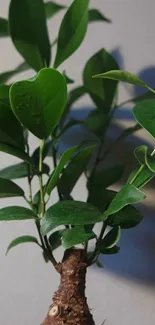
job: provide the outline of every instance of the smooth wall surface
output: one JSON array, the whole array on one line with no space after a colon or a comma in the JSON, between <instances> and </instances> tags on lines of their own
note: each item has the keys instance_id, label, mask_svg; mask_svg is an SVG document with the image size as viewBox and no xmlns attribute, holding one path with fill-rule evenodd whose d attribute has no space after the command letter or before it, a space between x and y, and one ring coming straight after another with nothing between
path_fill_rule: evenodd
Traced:
<instances>
[{"instance_id":1,"label":"smooth wall surface","mask_svg":"<svg viewBox=\"0 0 155 325\"><path fill-rule=\"evenodd\" d=\"M105 321L105 325L154 325L155 321L155 221L154 184L152 183L147 189L148 198L144 205L140 207L145 217L141 225L134 229L122 232L121 244L121 251L119 255L100 258L104 265L104 270L93 267L89 270L88 275L87 295L97 325L101 325ZM76 54L66 61L60 71L65 69L69 76L75 80L75 85L81 85L81 70L90 56L103 47L112 52L119 61L121 68L137 73L146 81L155 87L155 46L154 37L155 23L154 18L155 4L154 0L91 0L91 6L99 9L108 17L112 19L113 24L95 23L90 25L85 41ZM17 223L0 223L0 325L39 325L43 319L51 302L51 298L59 283L59 277L50 265L45 265L38 247L29 244L21 246L11 251L7 258L5 254L6 248L10 241L16 237L25 234L35 235L36 231L32 222L21 222ZM0 39L0 72L12 69L23 60L13 47L10 39ZM139 132L121 147L119 156L114 153L112 157L113 161L126 157L131 158L134 145L143 142L144 136L152 145L153 142L145 132ZM112 128L109 138L115 138L122 128L133 123L130 107L125 107L116 114L116 126ZM141 89L125 85L120 85L120 102L141 92ZM49 28L51 40L55 38L63 13L59 13L49 24ZM85 182L83 176L74 191L76 199L84 200L86 194L84 190ZM80 108L84 111L92 105L87 95L78 104L75 108L75 114L81 114ZM65 136L63 145L70 145L82 136L81 130L77 129L72 136ZM0 169L17 161L10 156L0 155ZM7 17L9 0L0 0L0 16ZM20 199L0 200L0 207L8 205L26 204ZM19 75L20 79L33 75L33 71ZM31 136L31 144L34 149L38 141ZM28 188L25 180L21 180L17 183ZM68 4L68 0L54 0L58 3ZM35 180L34 193L37 189L38 184ZM57 251L57 258L61 257L61 251ZM52 202L56 199L53 195Z\"/></svg>"}]
</instances>

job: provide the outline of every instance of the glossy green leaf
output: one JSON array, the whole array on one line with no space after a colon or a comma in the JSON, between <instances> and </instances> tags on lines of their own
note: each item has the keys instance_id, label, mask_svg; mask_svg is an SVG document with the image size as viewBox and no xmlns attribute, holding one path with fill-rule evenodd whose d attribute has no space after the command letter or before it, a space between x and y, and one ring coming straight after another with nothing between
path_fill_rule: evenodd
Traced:
<instances>
[{"instance_id":1,"label":"glossy green leaf","mask_svg":"<svg viewBox=\"0 0 155 325\"><path fill-rule=\"evenodd\" d=\"M61 244L61 238L63 234L63 231L65 230L60 230L53 232L49 237L49 242L52 249L52 251L58 248Z\"/></svg>"},{"instance_id":2,"label":"glossy green leaf","mask_svg":"<svg viewBox=\"0 0 155 325\"><path fill-rule=\"evenodd\" d=\"M109 255L116 254L120 251L120 247L116 246L113 247L109 249L107 248L100 247L100 253L103 254Z\"/></svg>"},{"instance_id":3,"label":"glossy green leaf","mask_svg":"<svg viewBox=\"0 0 155 325\"><path fill-rule=\"evenodd\" d=\"M125 82L131 84L141 86L148 89L152 91L152 90L145 82L135 75L129 72L121 70L113 70L102 73L94 75L93 78L98 79L108 79L112 80Z\"/></svg>"},{"instance_id":4,"label":"glossy green leaf","mask_svg":"<svg viewBox=\"0 0 155 325\"><path fill-rule=\"evenodd\" d=\"M151 99L153 100L145 100L136 104L136 105L133 109L133 114L135 118L141 126L145 129L155 138L155 99Z\"/></svg>"},{"instance_id":5,"label":"glossy green leaf","mask_svg":"<svg viewBox=\"0 0 155 325\"><path fill-rule=\"evenodd\" d=\"M93 224L104 220L105 217L102 215L98 209L87 203L78 201L60 201L52 206L46 211L45 216L42 220L41 225L41 231L42 235L44 235L51 231L53 229L59 226L64 225L84 225Z\"/></svg>"},{"instance_id":6,"label":"glossy green leaf","mask_svg":"<svg viewBox=\"0 0 155 325\"><path fill-rule=\"evenodd\" d=\"M0 142L15 146L15 147L24 148L23 130L21 125L14 115L10 107L1 101L0 104Z\"/></svg>"},{"instance_id":7,"label":"glossy green leaf","mask_svg":"<svg viewBox=\"0 0 155 325\"><path fill-rule=\"evenodd\" d=\"M107 208L115 196L117 192L110 190L104 189L101 187L92 187L90 191L89 189L89 193L87 201L88 202L95 206L103 213Z\"/></svg>"},{"instance_id":8,"label":"glossy green leaf","mask_svg":"<svg viewBox=\"0 0 155 325\"><path fill-rule=\"evenodd\" d=\"M80 0L73 0L72 4L71 4L66 13L61 24L59 32L58 39L57 51L54 65L56 68L70 56L74 53L81 44L85 36L87 30L88 20L88 8L89 0L82 1Z\"/></svg>"},{"instance_id":9,"label":"glossy green leaf","mask_svg":"<svg viewBox=\"0 0 155 325\"><path fill-rule=\"evenodd\" d=\"M128 179L128 183L132 182L132 183L135 187L140 188L144 187L155 175L155 173L150 170L147 166L143 166L143 170L138 174L137 175L138 169L138 168L133 171L130 175Z\"/></svg>"},{"instance_id":10,"label":"glossy green leaf","mask_svg":"<svg viewBox=\"0 0 155 325\"><path fill-rule=\"evenodd\" d=\"M106 211L105 214L107 217L110 215L115 213L119 211L125 206L129 204L132 204L140 202L144 200L146 196L145 195L144 193L131 184L126 184L116 195L112 201L110 205Z\"/></svg>"},{"instance_id":11,"label":"glossy green leaf","mask_svg":"<svg viewBox=\"0 0 155 325\"><path fill-rule=\"evenodd\" d=\"M143 218L140 212L134 207L130 205L126 206L120 211L108 217L107 221L105 222L109 223L107 224L113 227L115 226L119 226L123 229L126 229L131 228L136 226L141 222Z\"/></svg>"},{"instance_id":12,"label":"glossy green leaf","mask_svg":"<svg viewBox=\"0 0 155 325\"><path fill-rule=\"evenodd\" d=\"M8 253L10 250L11 249L21 244L28 243L34 243L40 246L40 245L36 237L32 236L24 235L26 236L22 236L18 237L11 242L8 247L7 250L6 254L8 254Z\"/></svg>"},{"instance_id":13,"label":"glossy green leaf","mask_svg":"<svg viewBox=\"0 0 155 325\"><path fill-rule=\"evenodd\" d=\"M10 180L2 178L0 178L0 198L9 197L24 196L24 191L16 184Z\"/></svg>"},{"instance_id":14,"label":"glossy green leaf","mask_svg":"<svg viewBox=\"0 0 155 325\"><path fill-rule=\"evenodd\" d=\"M149 150L150 149L146 146L143 145L138 147L134 150L134 153L137 159L140 163L142 165L146 165L149 169L151 172L155 173L155 159L154 155L152 155L148 152Z\"/></svg>"},{"instance_id":15,"label":"glossy green leaf","mask_svg":"<svg viewBox=\"0 0 155 325\"><path fill-rule=\"evenodd\" d=\"M97 246L99 250L101 247L101 252L102 250L103 249L108 249L112 248L117 244L120 239L120 237L121 233L120 228L119 226L114 226L116 227L112 228L100 242L98 242Z\"/></svg>"},{"instance_id":16,"label":"glossy green leaf","mask_svg":"<svg viewBox=\"0 0 155 325\"><path fill-rule=\"evenodd\" d=\"M0 100L8 100L9 98L9 92L10 86L2 84L0 84Z\"/></svg>"},{"instance_id":17,"label":"glossy green leaf","mask_svg":"<svg viewBox=\"0 0 155 325\"><path fill-rule=\"evenodd\" d=\"M92 231L88 232L86 231L84 227L78 226L75 227L71 229L64 230L62 237L62 246L66 249L68 249L82 243L87 242L91 239L95 238L96 236Z\"/></svg>"},{"instance_id":18,"label":"glossy green leaf","mask_svg":"<svg viewBox=\"0 0 155 325\"><path fill-rule=\"evenodd\" d=\"M92 181L90 180L87 185L87 186L89 190L91 186L97 190L99 189L97 188L102 188L102 190L103 190L113 184L120 180L120 179L123 175L124 171L124 165L116 165L111 167L100 169L102 170L97 170L95 173Z\"/></svg>"},{"instance_id":19,"label":"glossy green leaf","mask_svg":"<svg viewBox=\"0 0 155 325\"><path fill-rule=\"evenodd\" d=\"M65 6L52 1L49 1L44 4L45 6L46 19L47 18L51 18L56 14L63 9L64 9L67 7Z\"/></svg>"},{"instance_id":20,"label":"glossy green leaf","mask_svg":"<svg viewBox=\"0 0 155 325\"><path fill-rule=\"evenodd\" d=\"M108 53L105 49L101 49L101 50L91 57L87 63L84 69L83 75L84 85L93 100L99 109L100 108L107 112L111 106L113 102L115 95L116 95L117 81L110 80L106 80L102 78L98 79L94 79L91 77L95 74L100 73L104 68L104 72L105 72L111 69L119 69L119 67L117 63L110 53Z\"/></svg>"},{"instance_id":21,"label":"glossy green leaf","mask_svg":"<svg viewBox=\"0 0 155 325\"><path fill-rule=\"evenodd\" d=\"M28 154L23 151L22 150L17 148L18 147L13 147L13 146L2 143L0 143L0 152L2 152L6 153L10 155L12 155L20 159L25 161L26 162L30 164L32 163L31 159L28 155Z\"/></svg>"},{"instance_id":22,"label":"glossy green leaf","mask_svg":"<svg viewBox=\"0 0 155 325\"><path fill-rule=\"evenodd\" d=\"M15 68L15 69L7 71L8 72L4 72L0 74L0 81L1 85L3 83L5 83L11 78L15 75L17 74L25 71L31 69L31 67L25 62L22 63Z\"/></svg>"},{"instance_id":23,"label":"glossy green leaf","mask_svg":"<svg viewBox=\"0 0 155 325\"><path fill-rule=\"evenodd\" d=\"M94 146L89 146L80 150L80 151L76 156L72 158L70 162L64 170L60 179L59 184L58 182L58 187L60 191L64 196L64 197L68 198L68 196L72 191L75 185L79 178L86 168L87 165L90 159L92 154L96 147Z\"/></svg>"},{"instance_id":24,"label":"glossy green leaf","mask_svg":"<svg viewBox=\"0 0 155 325\"><path fill-rule=\"evenodd\" d=\"M7 19L3 18L0 18L0 37L5 37L9 36L9 28Z\"/></svg>"},{"instance_id":25,"label":"glossy green leaf","mask_svg":"<svg viewBox=\"0 0 155 325\"><path fill-rule=\"evenodd\" d=\"M58 122L61 116L67 100L67 88L65 80L63 76L59 72L54 69L46 68L41 70L33 79L19 82L13 84L10 89L10 96L11 106L15 114L22 124L35 135L40 139L47 138L54 129Z\"/></svg>"},{"instance_id":26,"label":"glossy green leaf","mask_svg":"<svg viewBox=\"0 0 155 325\"><path fill-rule=\"evenodd\" d=\"M12 179L18 179L26 177L28 177L28 165L25 163L18 163L20 164L13 165L5 168L1 170L0 171L0 176L1 178ZM43 174L47 174L49 173L49 169L48 165L44 164L43 165ZM34 170L32 167L30 173L31 171L31 177L32 177L37 174L39 174L39 170Z\"/></svg>"},{"instance_id":27,"label":"glossy green leaf","mask_svg":"<svg viewBox=\"0 0 155 325\"><path fill-rule=\"evenodd\" d=\"M70 148L65 151L61 157L59 162L53 173L52 173L47 185L46 189L46 193L47 192L49 196L51 192L57 184L59 179L60 174L61 174L64 167L77 151L79 147L80 146L75 146L71 148Z\"/></svg>"},{"instance_id":28,"label":"glossy green leaf","mask_svg":"<svg viewBox=\"0 0 155 325\"><path fill-rule=\"evenodd\" d=\"M89 23L94 22L103 21L109 23L111 23L111 20L104 15L97 9L90 9L89 12Z\"/></svg>"},{"instance_id":29,"label":"glossy green leaf","mask_svg":"<svg viewBox=\"0 0 155 325\"><path fill-rule=\"evenodd\" d=\"M18 51L24 58L31 67L37 71L50 64L50 46L46 24L46 20L45 13L44 4L42 0L21 0L23 1L17 0L11 0L9 12L9 24L10 34L15 47Z\"/></svg>"},{"instance_id":30,"label":"glossy green leaf","mask_svg":"<svg viewBox=\"0 0 155 325\"><path fill-rule=\"evenodd\" d=\"M37 217L37 215L31 210L27 208L19 206L10 206L8 207L7 207L0 209L0 221L12 221L36 219Z\"/></svg>"}]
</instances>

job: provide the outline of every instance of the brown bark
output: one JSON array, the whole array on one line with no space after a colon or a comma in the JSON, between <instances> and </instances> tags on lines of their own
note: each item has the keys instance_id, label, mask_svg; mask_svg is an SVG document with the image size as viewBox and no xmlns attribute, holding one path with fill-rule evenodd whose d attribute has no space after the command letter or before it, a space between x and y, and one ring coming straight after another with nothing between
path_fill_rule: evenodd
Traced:
<instances>
[{"instance_id":1,"label":"brown bark","mask_svg":"<svg viewBox=\"0 0 155 325\"><path fill-rule=\"evenodd\" d=\"M54 295L53 299L53 303L50 307L46 318L42 325L95 325L87 303L87 300L85 296L85 285L86 277L87 265L84 261L84 251L79 249L72 249L65 252L62 264L58 265L60 266L59 271L61 275L61 282L58 291Z\"/></svg>"}]
</instances>

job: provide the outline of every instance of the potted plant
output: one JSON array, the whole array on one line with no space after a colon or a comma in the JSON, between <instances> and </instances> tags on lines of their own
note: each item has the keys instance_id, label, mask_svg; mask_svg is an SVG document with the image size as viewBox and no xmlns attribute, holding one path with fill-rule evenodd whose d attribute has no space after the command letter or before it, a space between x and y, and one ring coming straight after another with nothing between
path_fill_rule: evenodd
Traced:
<instances>
[{"instance_id":1,"label":"potted plant","mask_svg":"<svg viewBox=\"0 0 155 325\"><path fill-rule=\"evenodd\" d=\"M154 103L155 91L133 74L120 70L117 61L103 48L89 59L84 68L82 85L68 92L67 85L73 82L65 73L59 71L59 66L75 52L83 41L89 23L98 20L111 22L96 9L89 9L89 0L74 0L68 8L50 1L44 5L43 0L10 0L9 20L1 19L0 36L10 36L16 49L23 56L24 62L14 70L0 74L0 151L17 157L23 161L0 171L0 197L23 197L28 207L10 206L0 209L0 221L7 221L32 219L36 226L38 233L38 238L31 235L23 235L15 239L9 244L7 252L12 248L22 243L36 243L40 248L46 262L51 262L61 278L59 289L54 296L43 325L60 324L95 324L90 312L85 295L86 277L87 268L95 263L100 266L99 258L100 254L115 254L119 252L118 244L122 229L127 229L138 225L142 219L140 212L132 205L145 200L145 195L141 188L155 176L154 149L151 154L146 146L139 146L134 152L139 164L138 168L132 172L118 193L108 188L122 177L125 166L113 164L109 167L100 167L110 149L104 147L107 131L112 121L115 110L120 105L117 101L118 83L122 81L141 86L147 89L147 94L130 100L134 103L133 114L137 122L134 126L127 129L119 136L116 142L120 141L143 126L155 138L155 132L153 124L155 107ZM59 157L59 145L62 135L70 128L79 123L95 136L93 142L87 141L69 148ZM86 93L90 96L96 108L88 116L85 120L71 119L69 113L74 102ZM66 10L65 14L60 26L58 38L50 45L46 23L46 19L55 15L60 10ZM72 195L72 191L82 173L85 173L88 196L86 202L77 201ZM31 79L16 82L8 86L7 82L13 75L32 67L36 72ZM29 195L11 179L27 177L29 188ZM30 156L29 131L39 139L40 144ZM55 259L55 250L61 245L64 249L64 256L61 262ZM50 150L52 153L54 168L50 169L45 160ZM59 200L53 204L51 200L52 190L57 188ZM57 49L53 64L51 64L51 48L57 43ZM38 188L33 194L32 185L35 175L38 179ZM97 223L101 224L99 234L95 232L94 227ZM93 244L90 249L90 240ZM91 163L88 167L91 158Z\"/></svg>"}]
</instances>

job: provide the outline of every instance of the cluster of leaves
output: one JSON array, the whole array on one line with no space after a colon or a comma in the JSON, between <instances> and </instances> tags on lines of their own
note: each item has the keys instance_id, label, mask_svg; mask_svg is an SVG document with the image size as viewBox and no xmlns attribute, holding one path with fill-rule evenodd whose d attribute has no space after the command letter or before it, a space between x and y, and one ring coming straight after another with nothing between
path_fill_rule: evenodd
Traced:
<instances>
[{"instance_id":1,"label":"cluster of leaves","mask_svg":"<svg viewBox=\"0 0 155 325\"><path fill-rule=\"evenodd\" d=\"M96 9L89 9L89 0L74 0L68 8L50 1L44 4L42 0L11 0L8 21L0 18L0 37L6 37L10 36L15 47L25 60L16 69L0 74L0 151L14 156L24 161L0 171L0 197L22 196L30 207L12 206L0 209L0 220L5 221L33 219L38 231L38 239L33 236L20 236L11 242L7 251L21 243L30 242L38 244L42 248L45 261L50 260L53 264L57 264L53 254L54 250L61 245L67 249L79 244L84 245L88 265L97 262L99 254L116 254L119 250L118 244L121 230L136 226L142 219L141 215L133 205L145 199L145 194L140 190L155 174L155 166L154 151L150 154L147 146L141 146L135 149L135 155L140 165L138 169L133 171L127 182L118 193L109 190L109 186L115 183L123 176L124 166L120 165L113 165L107 168L97 168L108 152L104 147L104 142L117 105L117 93L119 81L127 82L147 88L148 92L142 97L130 100L137 103L133 109L133 113L138 123L123 132L116 142L122 140L142 126L155 138L154 122L155 100L155 91L133 74L119 70L119 66L113 57L103 48L89 59L84 68L82 85L68 92L69 84L74 82L67 75L57 70L61 64L71 56L78 48L84 39L89 23L96 21L111 22ZM65 151L58 160L59 143L63 132L79 123L95 136L95 145L91 143L82 143ZM73 120L69 118L69 113L73 103L87 93L94 103L95 108L84 121ZM57 39L50 45L46 21L61 10L67 10L61 23ZM87 202L80 202L73 198L72 191L83 171L86 176L88 193ZM16 82L11 85L4 84L15 74L30 68L38 72L32 79ZM40 139L40 145L30 157L29 150L29 131ZM12 179L27 177L29 186L29 197ZM54 187L58 190L59 201L53 205L47 208ZM52 151L54 170L50 170L49 166L44 162L50 149ZM38 193L32 193L32 184L34 175L38 177ZM55 60L51 69L51 48L57 44ZM88 253L88 243L93 238L95 242L94 251ZM94 231L95 223L101 223L101 231L98 237ZM88 171L88 162L93 154L94 158L92 169ZM43 174L48 175L48 181L44 181ZM111 228L105 236L106 227Z\"/></svg>"}]
</instances>

